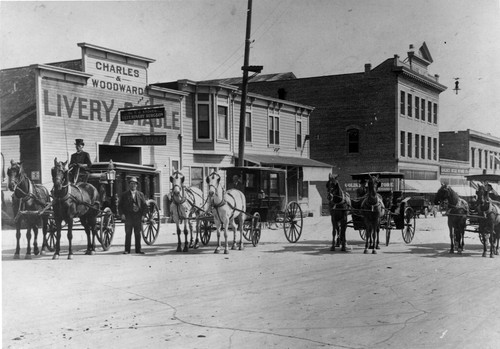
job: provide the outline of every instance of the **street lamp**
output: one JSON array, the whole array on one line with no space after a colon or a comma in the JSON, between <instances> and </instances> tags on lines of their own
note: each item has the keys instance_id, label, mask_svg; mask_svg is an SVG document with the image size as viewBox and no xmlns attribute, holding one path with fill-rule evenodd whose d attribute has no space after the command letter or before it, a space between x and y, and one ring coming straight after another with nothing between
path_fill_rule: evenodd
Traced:
<instances>
[{"instance_id":1,"label":"street lamp","mask_svg":"<svg viewBox=\"0 0 500 349\"><path fill-rule=\"evenodd\" d=\"M111 184L110 193L111 198L113 198L113 184L116 178L116 175L115 166L112 160L110 160L108 165L108 169L106 173L106 177L107 179L110 183Z\"/></svg>"}]
</instances>

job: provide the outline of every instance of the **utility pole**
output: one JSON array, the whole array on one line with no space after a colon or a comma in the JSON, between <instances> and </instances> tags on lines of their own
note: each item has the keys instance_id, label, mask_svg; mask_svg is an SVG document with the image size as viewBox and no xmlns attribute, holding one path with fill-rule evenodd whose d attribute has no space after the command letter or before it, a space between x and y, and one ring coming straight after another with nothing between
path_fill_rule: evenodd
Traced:
<instances>
[{"instance_id":1,"label":"utility pole","mask_svg":"<svg viewBox=\"0 0 500 349\"><path fill-rule=\"evenodd\" d=\"M252 0L248 0L247 18L246 29L245 45L244 60L244 64L241 69L243 70L242 90L241 103L240 115L239 134L239 145L238 162L238 166L244 166L245 141L246 143L245 131L246 109L247 96L248 84L248 72L251 71L256 73L260 73L263 67L261 66L249 66L249 60L251 27L251 22Z\"/></svg>"}]
</instances>

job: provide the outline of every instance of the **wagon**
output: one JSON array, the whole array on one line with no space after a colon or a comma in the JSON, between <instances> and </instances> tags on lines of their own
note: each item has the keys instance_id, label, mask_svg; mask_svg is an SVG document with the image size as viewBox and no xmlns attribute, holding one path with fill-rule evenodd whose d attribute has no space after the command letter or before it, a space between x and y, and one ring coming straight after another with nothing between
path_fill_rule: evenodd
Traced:
<instances>
[{"instance_id":1,"label":"wagon","mask_svg":"<svg viewBox=\"0 0 500 349\"><path fill-rule=\"evenodd\" d=\"M261 231L264 226L271 227L279 227L283 229L286 238L290 243L295 243L299 240L302 233L303 221L303 216L301 206L295 201L288 202L288 198L286 188L286 171L281 169L262 167L253 167L242 166L238 167L232 167L222 168L226 173L226 183L230 183L233 176L238 175L243 184L243 188L239 188L243 193L246 199L246 218L243 224L243 235L246 240L251 241L254 246L257 246L261 236ZM213 217L206 213L201 216L200 226L202 243L206 244L210 239L210 235L213 230Z\"/></svg>"},{"instance_id":2,"label":"wagon","mask_svg":"<svg viewBox=\"0 0 500 349\"><path fill-rule=\"evenodd\" d=\"M385 230L386 242L388 246L390 239L391 231L395 229L401 230L404 242L408 244L412 241L415 233L416 225L416 217L414 209L407 202L412 198L406 196L403 183L404 179L404 174L397 172L369 172L365 173L351 174L352 180L367 180L370 176L377 176L381 182L381 187L377 192L382 196L384 204L386 208L384 215L381 220L380 229ZM366 230L361 209L362 197L357 199L352 199L351 220L347 225L358 231L362 239L366 240Z\"/></svg>"},{"instance_id":3,"label":"wagon","mask_svg":"<svg viewBox=\"0 0 500 349\"><path fill-rule=\"evenodd\" d=\"M418 219L420 215L422 215L426 218L430 215L434 216L435 217L436 216L437 208L435 208L433 204L429 201L427 197L423 195L412 195L409 201L408 200L408 205L413 208L414 212Z\"/></svg>"},{"instance_id":4,"label":"wagon","mask_svg":"<svg viewBox=\"0 0 500 349\"><path fill-rule=\"evenodd\" d=\"M141 185L140 189L149 198L146 202L148 207L147 211L143 214L142 220L143 224L142 235L144 242L148 245L153 245L158 236L160 225L160 215L158 205L154 197L155 190L158 188L158 175L154 168L147 166L108 161L110 162L98 162L93 164L88 171L87 182L91 184L98 189L100 196L100 207L92 209L98 209L97 221L96 226L98 239L104 251L108 251L111 246L116 226L116 222L121 222L120 213L118 210L118 200L121 195L127 188L126 180L130 176L134 176L138 177ZM47 231L47 241L49 250L53 252L56 239L56 229L55 222L53 218L53 213L48 206L43 213L49 215ZM82 229L76 225L74 230ZM75 220L76 224L79 222Z\"/></svg>"}]
</instances>

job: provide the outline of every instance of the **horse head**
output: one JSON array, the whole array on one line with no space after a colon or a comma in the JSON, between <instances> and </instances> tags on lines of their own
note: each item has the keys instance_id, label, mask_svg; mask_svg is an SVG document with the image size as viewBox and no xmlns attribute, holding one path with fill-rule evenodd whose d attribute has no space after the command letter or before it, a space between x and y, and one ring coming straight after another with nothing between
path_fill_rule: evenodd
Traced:
<instances>
[{"instance_id":1,"label":"horse head","mask_svg":"<svg viewBox=\"0 0 500 349\"><path fill-rule=\"evenodd\" d=\"M327 190L327 197L329 201L335 203L339 203L343 201L343 192L340 187L338 180L338 175L335 175L329 174L329 179L326 184Z\"/></svg>"},{"instance_id":2,"label":"horse head","mask_svg":"<svg viewBox=\"0 0 500 349\"><path fill-rule=\"evenodd\" d=\"M66 166L68 162L68 161L63 162L61 161L57 161L57 156L54 160L54 166L51 171L52 173L52 178L55 190L60 190L64 187L68 185L69 181L69 172Z\"/></svg>"},{"instance_id":3,"label":"horse head","mask_svg":"<svg viewBox=\"0 0 500 349\"><path fill-rule=\"evenodd\" d=\"M437 192L435 196L434 203L436 205L438 205L445 202L445 201L450 199L450 193L449 189L450 189L446 183L442 183L441 187L440 188Z\"/></svg>"},{"instance_id":4,"label":"horse head","mask_svg":"<svg viewBox=\"0 0 500 349\"><path fill-rule=\"evenodd\" d=\"M220 189L220 182L221 178L219 174L215 171L210 174L210 175L206 177L206 183L207 183L209 187L208 192L209 197L213 197L215 195L217 196Z\"/></svg>"},{"instance_id":5,"label":"horse head","mask_svg":"<svg viewBox=\"0 0 500 349\"><path fill-rule=\"evenodd\" d=\"M477 208L482 212L486 212L490 209L490 205L491 201L489 195L490 191L494 188L488 183L484 184L479 184L477 190L476 189L477 201Z\"/></svg>"},{"instance_id":6,"label":"horse head","mask_svg":"<svg viewBox=\"0 0 500 349\"><path fill-rule=\"evenodd\" d=\"M172 184L172 194L176 197L180 197L183 193L183 186L185 179L184 175L179 171L175 171L170 177L170 181Z\"/></svg>"},{"instance_id":7,"label":"horse head","mask_svg":"<svg viewBox=\"0 0 500 349\"><path fill-rule=\"evenodd\" d=\"M8 187L10 191L15 191L18 186L21 182L22 181L22 177L25 176L24 171L22 164L22 162L16 162L13 160L11 160L11 164L7 171L8 181Z\"/></svg>"},{"instance_id":8,"label":"horse head","mask_svg":"<svg viewBox=\"0 0 500 349\"><path fill-rule=\"evenodd\" d=\"M381 185L381 183L378 175L369 175L369 177L367 181L368 185L368 192L373 194L377 192Z\"/></svg>"}]
</instances>

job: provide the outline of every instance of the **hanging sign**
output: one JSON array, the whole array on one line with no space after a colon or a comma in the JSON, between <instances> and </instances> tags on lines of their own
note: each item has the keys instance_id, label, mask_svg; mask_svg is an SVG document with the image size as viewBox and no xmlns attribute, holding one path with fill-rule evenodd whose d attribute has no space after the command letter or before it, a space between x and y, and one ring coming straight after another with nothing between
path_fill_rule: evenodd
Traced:
<instances>
[{"instance_id":1,"label":"hanging sign","mask_svg":"<svg viewBox=\"0 0 500 349\"><path fill-rule=\"evenodd\" d=\"M150 119L161 119L165 118L165 106L158 106L160 107L142 108L138 109L136 108L124 109L120 109L120 120L123 121L137 120Z\"/></svg>"},{"instance_id":2,"label":"hanging sign","mask_svg":"<svg viewBox=\"0 0 500 349\"><path fill-rule=\"evenodd\" d=\"M144 135L122 135L120 138L120 145L123 146L132 146L132 145L136 146L140 145L151 146L158 146L167 144L167 134L159 135Z\"/></svg>"}]
</instances>

